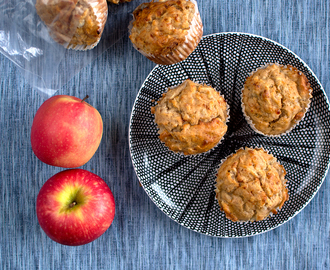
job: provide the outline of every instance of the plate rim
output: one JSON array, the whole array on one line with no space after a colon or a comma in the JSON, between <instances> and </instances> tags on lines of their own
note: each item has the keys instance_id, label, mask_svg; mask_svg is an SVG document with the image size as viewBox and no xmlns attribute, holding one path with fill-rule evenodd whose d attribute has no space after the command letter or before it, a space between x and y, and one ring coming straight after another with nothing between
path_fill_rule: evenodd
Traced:
<instances>
[{"instance_id":1,"label":"plate rim","mask_svg":"<svg viewBox=\"0 0 330 270\"><path fill-rule=\"evenodd\" d=\"M241 236L224 236L214 235L196 230L187 226L182 224L166 213L162 207L158 204L147 190L144 185L141 181L135 163L133 159L132 150L131 135L132 121L134 113L134 109L137 102L138 98L148 79L153 73L154 71L162 65L156 64L158 65L154 66L144 80L137 93L131 110L129 122L128 136L129 144L129 149L131 161L137 178L144 191L148 196L150 200L154 203L159 210L169 218L181 226L191 231L198 233L202 235L210 236L216 238L232 239L245 238L255 236L266 233L275 229L288 222L297 215L308 205L318 192L323 184L328 174L330 166L330 151L329 153L327 165L324 171L321 182L313 193L309 198L302 206L302 207L291 216L282 222L281 222L275 226L263 231ZM323 87L318 78L313 71L299 56L289 49L283 45L269 38L254 34L241 32L219 32L208 34L203 36L201 41L208 37L216 36L233 35L253 37L267 41L268 41L282 48L290 53L300 61L310 73L320 87L326 102L327 106L327 110L330 116L330 105L328 97Z\"/></svg>"}]
</instances>

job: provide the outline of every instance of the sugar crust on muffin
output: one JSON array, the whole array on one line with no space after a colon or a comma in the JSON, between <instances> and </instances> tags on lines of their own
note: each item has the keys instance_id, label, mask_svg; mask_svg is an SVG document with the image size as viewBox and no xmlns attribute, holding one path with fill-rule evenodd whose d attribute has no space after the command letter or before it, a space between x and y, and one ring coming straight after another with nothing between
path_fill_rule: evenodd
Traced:
<instances>
[{"instance_id":1,"label":"sugar crust on muffin","mask_svg":"<svg viewBox=\"0 0 330 270\"><path fill-rule=\"evenodd\" d=\"M208 151L217 145L221 140L227 131L228 107L224 98L213 88L209 86L195 83L190 80L187 80L178 86L168 90L151 110L155 117L155 122L159 129L159 138L170 150L188 155L203 153Z\"/></svg>"},{"instance_id":2,"label":"sugar crust on muffin","mask_svg":"<svg viewBox=\"0 0 330 270\"><path fill-rule=\"evenodd\" d=\"M191 52L195 49L202 37L203 33L203 26L198 9L197 4L194 0L169 0L165 1L161 1L145 3L137 7L133 13L133 18L129 37L134 47L141 53L151 60L158 64L169 65L181 61L187 58Z\"/></svg>"},{"instance_id":3,"label":"sugar crust on muffin","mask_svg":"<svg viewBox=\"0 0 330 270\"><path fill-rule=\"evenodd\" d=\"M225 213L227 218L233 221L260 221L272 214L277 214L278 211L289 198L288 191L286 185L287 181L285 178L286 172L283 166L277 160L274 156L268 153L263 149L253 149L248 147L244 149L242 148L224 160L218 170L216 182L216 197L221 208Z\"/></svg>"},{"instance_id":4,"label":"sugar crust on muffin","mask_svg":"<svg viewBox=\"0 0 330 270\"><path fill-rule=\"evenodd\" d=\"M309 82L305 75L296 68L290 65L270 64L255 71L247 78L242 91L242 105L243 111L249 123L256 131L266 135L279 135L284 134L292 129L304 116L309 106L312 95L312 90Z\"/></svg>"},{"instance_id":5,"label":"sugar crust on muffin","mask_svg":"<svg viewBox=\"0 0 330 270\"><path fill-rule=\"evenodd\" d=\"M35 7L39 16L49 29L49 32L51 36L55 41L69 49L84 50L91 49L97 45L101 37L108 14L108 8L106 0L37 0Z\"/></svg>"}]
</instances>

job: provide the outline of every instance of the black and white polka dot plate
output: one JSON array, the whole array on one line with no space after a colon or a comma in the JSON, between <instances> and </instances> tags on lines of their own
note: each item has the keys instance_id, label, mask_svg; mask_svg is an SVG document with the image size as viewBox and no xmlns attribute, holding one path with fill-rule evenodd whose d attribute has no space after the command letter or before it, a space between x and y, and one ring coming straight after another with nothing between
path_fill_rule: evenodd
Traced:
<instances>
[{"instance_id":1,"label":"black and white polka dot plate","mask_svg":"<svg viewBox=\"0 0 330 270\"><path fill-rule=\"evenodd\" d=\"M199 233L219 237L244 237L266 232L281 225L293 217L307 205L319 189L327 173L330 159L330 119L329 102L321 85L311 70L300 58L283 46L263 37L241 33L221 33L204 36L195 51L183 62L168 66L156 66L145 80L138 94L132 111L129 132L129 139L132 162L139 180L152 201L168 216L180 224ZM188 78L194 81L209 84L223 95L230 107L230 119L224 141L206 154L191 156L185 156L171 152L160 142L151 108L168 88L179 84ZM227 219L216 201L214 187L217 169L222 159L245 146L252 147L262 147L274 155L287 171L288 187L290 197L278 214L259 222L236 223ZM249 127L242 114L240 100L240 92L249 73L261 66L271 62L294 65L307 76L313 89L313 96L310 108L303 120L288 134L280 137L270 138L256 133Z\"/></svg>"}]
</instances>

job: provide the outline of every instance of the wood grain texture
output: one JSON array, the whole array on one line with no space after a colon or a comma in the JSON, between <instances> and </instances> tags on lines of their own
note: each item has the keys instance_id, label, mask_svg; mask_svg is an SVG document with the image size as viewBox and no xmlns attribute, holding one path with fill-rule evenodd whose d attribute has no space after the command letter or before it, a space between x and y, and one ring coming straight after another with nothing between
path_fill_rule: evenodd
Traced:
<instances>
[{"instance_id":1,"label":"wood grain texture","mask_svg":"<svg viewBox=\"0 0 330 270\"><path fill-rule=\"evenodd\" d=\"M110 228L97 240L87 245L73 248L59 245L48 238L39 227L35 211L35 203L38 192L45 181L61 169L42 164L33 154L30 143L30 130L35 112L45 99L45 95L31 86L14 63L0 54L0 211L0 269L330 269L330 198L329 174L311 202L295 217L283 225L269 232L248 238L234 239L220 239L199 234L185 228L173 221L160 211L148 197L139 183L131 162L128 141L128 130L131 110L140 86L155 65L132 47L126 31L127 26L124 22L118 33L119 37L116 43L95 59L91 58L88 65L80 67L78 71L57 93L83 97L88 94L90 103L98 109L104 121L104 134L100 147L93 158L81 168L94 172L105 180L113 192L116 202L116 216ZM204 34L223 32L243 32L264 36L283 45L298 55L315 73L326 92L330 97L330 53L330 6L328 0L310 1L241 1L208 0L199 2L199 8L204 25Z\"/></svg>"}]
</instances>

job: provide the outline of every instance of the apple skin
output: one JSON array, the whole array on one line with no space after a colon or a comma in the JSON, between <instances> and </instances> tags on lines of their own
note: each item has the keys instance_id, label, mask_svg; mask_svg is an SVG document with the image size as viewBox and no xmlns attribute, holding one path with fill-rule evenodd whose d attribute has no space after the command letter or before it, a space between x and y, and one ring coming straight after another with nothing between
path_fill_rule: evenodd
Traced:
<instances>
[{"instance_id":1,"label":"apple skin","mask_svg":"<svg viewBox=\"0 0 330 270\"><path fill-rule=\"evenodd\" d=\"M82 245L92 242L103 234L110 227L115 215L115 201L112 192L104 180L95 174L82 169L69 169L58 173L47 180L39 191L36 202L36 210L39 223L41 227L48 237L57 242L63 245L75 246Z\"/></svg>"},{"instance_id":2,"label":"apple skin","mask_svg":"<svg viewBox=\"0 0 330 270\"><path fill-rule=\"evenodd\" d=\"M46 100L38 109L32 123L31 132L31 143L32 149L36 156L43 162L49 165L66 168L74 168L82 166L90 160L95 153L99 146L102 138L103 130L103 122L100 114L94 107L78 98L66 95L56 95Z\"/></svg>"}]
</instances>

